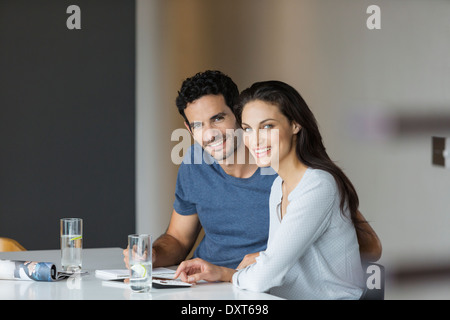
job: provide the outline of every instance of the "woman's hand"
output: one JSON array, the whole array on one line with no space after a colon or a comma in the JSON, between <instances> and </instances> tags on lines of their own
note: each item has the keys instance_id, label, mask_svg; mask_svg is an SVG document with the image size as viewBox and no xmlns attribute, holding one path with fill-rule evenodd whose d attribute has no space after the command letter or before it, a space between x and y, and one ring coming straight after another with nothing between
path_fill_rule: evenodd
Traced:
<instances>
[{"instance_id":1,"label":"woman's hand","mask_svg":"<svg viewBox=\"0 0 450 320\"><path fill-rule=\"evenodd\" d=\"M256 256L257 258L259 256L259 252L255 253L245 255L243 259L238 266L237 269L238 270L242 269L256 262Z\"/></svg>"},{"instance_id":2,"label":"woman's hand","mask_svg":"<svg viewBox=\"0 0 450 320\"><path fill-rule=\"evenodd\" d=\"M198 258L190 260L184 261L178 267L174 276L174 279L180 277L182 281L190 283L195 283L201 280L212 282L216 281L231 282L233 274L237 271L236 270L214 265L201 259Z\"/></svg>"}]
</instances>

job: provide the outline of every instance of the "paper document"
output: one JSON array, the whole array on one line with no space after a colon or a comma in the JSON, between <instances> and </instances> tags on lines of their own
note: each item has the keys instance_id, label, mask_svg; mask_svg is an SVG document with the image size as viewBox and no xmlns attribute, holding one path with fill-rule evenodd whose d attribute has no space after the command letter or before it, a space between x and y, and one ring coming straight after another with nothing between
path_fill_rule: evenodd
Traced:
<instances>
[{"instance_id":1,"label":"paper document","mask_svg":"<svg viewBox=\"0 0 450 320\"><path fill-rule=\"evenodd\" d=\"M173 279L176 270L169 269L169 268L160 267L158 268L154 268L152 271L152 276L154 277L166 279Z\"/></svg>"},{"instance_id":2,"label":"paper document","mask_svg":"<svg viewBox=\"0 0 450 320\"><path fill-rule=\"evenodd\" d=\"M127 269L110 269L106 270L96 270L94 275L98 278L104 279L105 280L109 280L124 279L129 277L129 270Z\"/></svg>"},{"instance_id":3,"label":"paper document","mask_svg":"<svg viewBox=\"0 0 450 320\"><path fill-rule=\"evenodd\" d=\"M129 270L127 269L106 269L104 270L96 270L95 272L95 276L102 279L106 280L110 280L121 279L129 278ZM152 277L154 277L166 279L173 279L174 273L175 275L175 270L170 269L168 268L161 267L157 268L152 269Z\"/></svg>"}]
</instances>

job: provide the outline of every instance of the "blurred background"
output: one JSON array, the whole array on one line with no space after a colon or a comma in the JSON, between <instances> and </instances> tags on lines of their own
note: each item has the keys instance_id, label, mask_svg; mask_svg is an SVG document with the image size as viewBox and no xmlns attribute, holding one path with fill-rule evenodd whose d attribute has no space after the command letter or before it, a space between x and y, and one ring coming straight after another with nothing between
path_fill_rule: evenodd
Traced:
<instances>
[{"instance_id":1,"label":"blurred background","mask_svg":"<svg viewBox=\"0 0 450 320\"><path fill-rule=\"evenodd\" d=\"M110 181L94 190L105 190L112 185L119 185L120 189L101 194L105 197L99 205L105 215L98 223L97 231L104 228L103 218L117 226L112 238L124 237L134 228L136 232L151 232L155 237L165 231L172 211L177 167L171 160L171 149L180 142L170 140L173 130L185 127L173 103L183 80L201 71L217 69L229 75L242 90L256 81L275 79L284 81L297 88L316 116L329 154L352 180L359 194L361 211L378 234L383 244L383 255L379 262L386 267L386 299L450 299L450 169L432 164L432 136L450 137L450 4L447 0L231 0L224 1L196 0L78 1L40 1L34 3L62 6L62 30L69 15L63 10L72 3L81 7L81 30L64 30L68 37L77 32L81 46L87 51L105 41L107 47L94 63L102 64L107 57L111 57L107 79L116 83L102 93L110 99L109 106L117 105L114 132L122 130L127 139L110 136L115 152L107 154L107 159L122 158L123 162L109 166L105 176L122 173L125 183ZM366 22L372 15L365 10L371 5L379 5L381 29L369 29ZM11 208L0 204L0 236L15 236L2 226L11 214ZM0 52L13 45L5 40L12 30L2 25L0 41ZM96 85L104 78L93 81L81 74L74 80L82 89L91 82ZM88 24L84 17L95 6L99 23ZM75 215L78 210L89 210L86 206L75 209L56 207L53 220L65 210ZM2 0L0 4L0 15L6 13L15 1ZM87 46L82 38L96 33L100 27L108 36L97 35ZM122 89L129 93L123 101L114 96ZM0 176L1 190L10 190L10 185ZM131 68L132 72L114 72L114 66ZM29 48L31 57L37 46L49 46L42 41ZM113 241L99 242L91 245L122 245ZM76 53L79 65L83 65L87 58ZM124 200L118 210L111 198ZM7 93L0 87L2 99L15 88L11 86ZM45 187L46 181L35 182L35 188ZM62 195L72 192L70 188L59 188ZM121 120L130 118L134 119L125 127ZM124 32L130 24L135 24L135 30ZM21 196L16 202L27 202L27 196ZM2 65L11 64L0 54ZM48 222L36 220L36 228ZM11 171L2 166L1 176ZM122 40L120 47L107 46ZM116 218L108 219L109 212L115 212ZM28 213L20 211L23 221ZM24 5L22 12L33 9ZM102 143L91 146L96 151ZM117 56L117 51L124 50L125 54ZM58 92L70 89L62 86ZM99 155L94 160L103 163ZM40 196L52 198L51 193Z\"/></svg>"}]
</instances>

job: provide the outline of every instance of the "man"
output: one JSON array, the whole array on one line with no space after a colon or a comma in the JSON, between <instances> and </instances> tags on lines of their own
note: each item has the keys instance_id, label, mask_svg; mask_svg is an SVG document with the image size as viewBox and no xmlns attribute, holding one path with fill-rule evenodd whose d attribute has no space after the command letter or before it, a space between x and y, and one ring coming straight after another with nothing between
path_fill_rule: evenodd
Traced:
<instances>
[{"instance_id":1,"label":"man","mask_svg":"<svg viewBox=\"0 0 450 320\"><path fill-rule=\"evenodd\" d=\"M195 252L193 257L199 257L214 264L231 268L243 267L253 262L256 254L266 248L269 226L269 198L271 187L276 175L267 168L258 168L254 161L249 161L250 155L243 142L233 109L239 95L238 87L229 77L218 71L207 71L186 79L183 83L176 100L176 105L196 143L191 148L179 168L175 194L174 210L167 231L153 243L153 267L175 265L186 259L203 226L205 235ZM364 230L357 233L362 258L371 261L377 261L381 254L381 245L377 236L368 223L364 223ZM127 265L128 250L124 250L125 261Z\"/></svg>"}]
</instances>

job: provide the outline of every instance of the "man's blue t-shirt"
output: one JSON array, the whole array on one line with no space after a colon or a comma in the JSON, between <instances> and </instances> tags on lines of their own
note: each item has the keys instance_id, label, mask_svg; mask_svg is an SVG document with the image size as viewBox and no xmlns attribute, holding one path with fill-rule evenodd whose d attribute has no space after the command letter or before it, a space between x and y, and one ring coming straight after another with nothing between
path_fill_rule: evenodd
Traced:
<instances>
[{"instance_id":1,"label":"man's blue t-shirt","mask_svg":"<svg viewBox=\"0 0 450 320\"><path fill-rule=\"evenodd\" d=\"M214 264L231 268L236 268L246 254L262 251L266 249L269 229L269 197L272 184L277 175L271 168L259 168L250 178L238 178L228 175L215 160L196 143L190 149L179 168L175 193L174 210L181 215L187 215L198 214L200 222L205 232L205 236L194 253L194 257L198 257Z\"/></svg>"}]
</instances>

